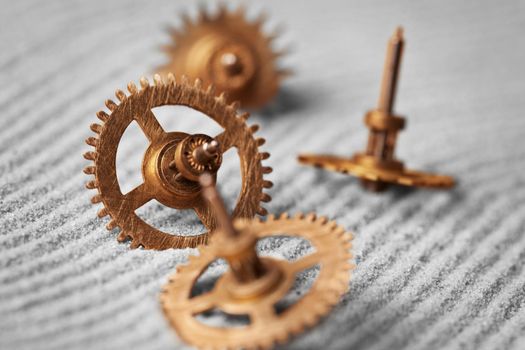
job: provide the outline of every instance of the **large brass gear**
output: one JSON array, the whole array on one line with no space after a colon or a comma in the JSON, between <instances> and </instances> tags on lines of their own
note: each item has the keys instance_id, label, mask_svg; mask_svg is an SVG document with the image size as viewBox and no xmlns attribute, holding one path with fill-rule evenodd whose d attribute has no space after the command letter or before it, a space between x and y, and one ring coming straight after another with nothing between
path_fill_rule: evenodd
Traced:
<instances>
[{"instance_id":1,"label":"large brass gear","mask_svg":"<svg viewBox=\"0 0 525 350\"><path fill-rule=\"evenodd\" d=\"M266 211L260 203L270 201L271 197L263 192L263 188L270 188L272 183L263 179L263 174L269 174L273 169L262 165L262 160L269 157L269 153L259 153L259 147L266 141L261 138L255 138L254 134L258 129L257 125L247 126L248 113L237 114L237 104L227 104L223 94L217 97L212 86L204 90L199 79L191 85L185 77L177 83L170 73L164 82L159 75L154 75L154 84L150 85L146 77L140 80L141 90L133 83L128 84L129 96L120 90L115 91L120 104L107 99L106 104L111 114L101 111L96 114L103 124L92 124L91 129L98 135L85 141L96 149L83 155L87 159L93 161L94 165L85 168L84 173L94 175L95 179L86 184L87 189L96 189L99 193L92 198L92 203L103 203L103 208L98 212L99 217L110 216L111 220L106 226L109 231L120 227L119 241L131 240L131 248L143 247L149 249L185 248L207 243L209 233L187 236L163 232L149 225L134 212L150 200L155 199L167 206L178 209L193 209L209 231L213 230L216 224L207 204L200 196L201 187L195 180L199 173L206 171L216 172L220 165L220 154L212 156L209 164L205 167L198 165L192 155L196 148L213 139L203 134L190 135L179 132L165 132L152 112L152 108L167 105L183 105L200 111L223 127L224 131L214 138L225 152L232 147L236 147L240 160L242 186L238 200L233 212L234 217L251 218L257 214L266 216ZM116 173L116 157L118 145L125 130L132 121L137 122L151 143L144 156L142 171L144 183L124 195L121 191Z\"/></svg>"},{"instance_id":2,"label":"large brass gear","mask_svg":"<svg viewBox=\"0 0 525 350\"><path fill-rule=\"evenodd\" d=\"M210 245L201 249L199 257L191 256L189 264L177 267L177 273L173 275L161 294L161 301L165 315L183 340L199 348L208 349L267 349L278 343L284 343L290 336L298 334L306 328L311 327L334 306L348 289L352 265L350 252L352 235L332 221L310 214L306 216L299 214L292 218L285 214L276 219L272 214L264 223L258 220L237 220L233 223L238 231L243 233L238 239L238 247L250 243L250 237L257 239L275 236L290 236L306 239L316 251L295 261L280 260L266 257L260 259L266 267L273 267L270 271L277 271L281 274L269 273L249 287L257 289L260 294L238 296L243 293L243 285L236 283L231 269L220 277L211 292L191 297L192 289L197 280L209 265L224 254L225 245L220 242L223 235L219 233L215 234ZM320 270L317 278L311 288L301 299L281 313L275 312L275 306L289 291L293 285L296 274L315 265L319 265ZM250 316L250 324L240 328L218 328L206 325L195 319L197 315L212 309L219 309L229 314Z\"/></svg>"},{"instance_id":3,"label":"large brass gear","mask_svg":"<svg viewBox=\"0 0 525 350\"><path fill-rule=\"evenodd\" d=\"M170 34L174 42L162 48L169 56L170 62L158 69L162 72L173 72L176 76L185 75L191 78L201 78L205 84L213 83L216 87L218 92L226 92L228 101L239 101L243 107L259 107L267 103L277 93L281 80L289 74L288 70L278 69L276 61L284 52L274 52L271 47L272 41L277 35L266 36L262 31L265 16L261 15L255 22L248 22L242 7L233 12L228 11L224 6L220 6L217 14L211 15L205 9L201 9L197 21L193 22L188 16L183 16L184 27L179 30L171 27Z\"/></svg>"}]
</instances>

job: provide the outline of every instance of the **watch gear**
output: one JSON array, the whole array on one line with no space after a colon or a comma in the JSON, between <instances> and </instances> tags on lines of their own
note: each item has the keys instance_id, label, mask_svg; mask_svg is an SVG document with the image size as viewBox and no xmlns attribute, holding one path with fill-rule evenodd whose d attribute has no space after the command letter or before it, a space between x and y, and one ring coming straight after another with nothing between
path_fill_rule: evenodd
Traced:
<instances>
[{"instance_id":1,"label":"watch gear","mask_svg":"<svg viewBox=\"0 0 525 350\"><path fill-rule=\"evenodd\" d=\"M289 216L284 214L277 218L270 214L267 221L238 219L231 223L216 193L213 189L207 196L213 200L212 207L217 214L220 228L209 245L200 249L199 256L191 256L188 265L178 267L176 272L165 286L161 295L161 303L165 314L172 326L183 340L196 347L206 349L265 349L286 341L290 336L295 335L312 326L334 306L348 289L352 267L350 250L352 236L341 227L324 217L317 218L315 214ZM299 237L308 241L316 251L293 261L258 256L255 247L258 239L283 236ZM297 274L315 266L319 267L317 278L303 297L283 310L278 310L277 305L292 289ZM215 283L211 291L193 295L198 279L213 262L221 258L227 260L229 268ZM215 327L204 323L197 316L212 310L219 310L227 314L240 316L247 315L250 323L242 327Z\"/></svg>"},{"instance_id":2,"label":"watch gear","mask_svg":"<svg viewBox=\"0 0 525 350\"><path fill-rule=\"evenodd\" d=\"M213 83L219 93L223 92L227 93L226 97L229 102L239 101L243 107L259 107L265 104L274 97L278 90L281 80L288 75L289 71L278 68L276 61L284 52L274 52L271 47L272 41L277 35L266 36L261 30L266 16L262 15L253 22L248 22L243 8L239 7L236 11L230 11L221 5L216 15L209 14L205 9L200 9L198 20L194 22L186 15L182 17L184 25L182 29L169 28L173 42L162 49L169 55L170 62L158 69L162 72L173 72L176 76L185 75L191 78L200 78L206 84Z\"/></svg>"},{"instance_id":3,"label":"watch gear","mask_svg":"<svg viewBox=\"0 0 525 350\"><path fill-rule=\"evenodd\" d=\"M398 27L388 44L386 59L378 108L367 113L365 117L365 123L370 130L367 148L365 152L356 154L351 158L340 157L329 155L317 155L309 154L299 155L298 159L300 163L355 176L361 178L363 186L367 189L376 192L385 190L389 184L433 188L449 188L454 186L454 179L450 176L430 174L406 169L401 161L395 158L394 153L398 130L402 130L405 125L405 118L393 114L393 106L396 92L404 41L402 28Z\"/></svg>"},{"instance_id":4,"label":"watch gear","mask_svg":"<svg viewBox=\"0 0 525 350\"><path fill-rule=\"evenodd\" d=\"M103 123L91 125L91 130L97 135L86 140L95 150L84 154L85 158L94 162L83 171L96 177L85 185L89 189L94 189L98 192L92 199L92 203L103 203L103 208L98 212L99 217L109 216L111 220L106 226L109 231L120 227L119 241L131 240L131 248L162 249L195 247L208 241L208 232L194 235L169 234L149 225L136 214L136 210L154 198L165 206L177 209L193 209L209 232L217 226L207 204L200 196L201 188L197 181L198 175L206 171L216 175L221 163L222 154L232 147L236 147L240 160L242 187L233 212L234 217L251 218L257 214L266 216L266 210L261 206L261 202L268 202L272 198L262 190L271 187L272 183L263 178L264 174L270 173L273 169L262 165L262 160L268 159L269 153L259 153L259 146L264 145L265 139L253 137L259 125L247 126L248 113L237 114L237 103L227 104L223 94L216 96L213 86L203 89L201 81L197 79L192 85L184 76L180 82L176 82L173 75L169 74L164 82L159 75L154 75L154 84L150 85L145 77L140 80L140 89L133 83L128 84L129 95L120 90L115 91L118 102L107 100L106 105L111 112L100 111L96 114ZM116 155L120 140L125 130L135 120L151 143L143 157L142 169L143 183L127 193L122 193L116 173ZM151 110L157 106L181 105L200 111L220 125L225 130L214 138L201 134L190 135L180 132L165 132Z\"/></svg>"}]
</instances>

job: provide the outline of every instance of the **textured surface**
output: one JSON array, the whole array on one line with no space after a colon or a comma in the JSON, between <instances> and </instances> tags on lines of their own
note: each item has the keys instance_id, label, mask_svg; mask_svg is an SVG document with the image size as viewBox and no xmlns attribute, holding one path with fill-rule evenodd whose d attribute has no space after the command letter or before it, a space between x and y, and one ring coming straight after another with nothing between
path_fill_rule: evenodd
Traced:
<instances>
[{"instance_id":1,"label":"textured surface","mask_svg":"<svg viewBox=\"0 0 525 350\"><path fill-rule=\"evenodd\" d=\"M263 125L259 134L269 140L263 148L273 154L267 163L275 168L270 212L316 210L356 233L354 243L357 266L349 292L336 310L316 328L289 344L290 348L414 349L461 348L472 349L523 348L525 340L525 143L524 93L525 89L525 4L518 1L494 2L476 1L396 2L302 1L299 10L295 1L267 1L272 21L286 23L287 30L278 45L293 44L294 51L285 61L298 72L285 85L275 105L252 118ZM157 47L169 40L162 27L175 22L177 9L197 10L187 2L61 1L2 1L0 15L0 187L0 348L5 349L146 349L185 347L167 325L158 303L158 292L169 274L195 250L158 252L134 250L116 242L116 232L108 233L89 201L81 154L90 148L82 142L105 99L164 61ZM294 159L298 150L349 154L364 147L366 131L361 121L365 111L375 105L387 38L397 24L405 25L407 41L397 112L408 117L409 128L400 135L398 154L411 167L452 174L459 180L459 187L449 192L393 190L381 196L363 192L355 182L343 176L300 167ZM195 218L150 206L144 212L156 222L188 233L194 228ZM296 241L280 240L260 247L278 257L292 257L303 249ZM122 177L139 171L141 151L136 147L124 148ZM222 190L232 202L235 188L234 167L223 170ZM183 121L182 131L199 130L199 119ZM262 6L258 3L249 8L254 12ZM307 286L307 275L298 288Z\"/></svg>"}]
</instances>

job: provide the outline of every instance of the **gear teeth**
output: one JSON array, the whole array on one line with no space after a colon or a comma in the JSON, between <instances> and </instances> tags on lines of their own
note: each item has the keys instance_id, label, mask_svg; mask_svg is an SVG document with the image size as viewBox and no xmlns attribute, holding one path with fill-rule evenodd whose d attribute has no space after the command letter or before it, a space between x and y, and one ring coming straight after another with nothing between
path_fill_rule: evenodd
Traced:
<instances>
[{"instance_id":1,"label":"gear teeth","mask_svg":"<svg viewBox=\"0 0 525 350\"><path fill-rule=\"evenodd\" d=\"M217 12L217 18L221 18L223 17L227 14L228 10L226 4L222 2L219 2Z\"/></svg>"},{"instance_id":2,"label":"gear teeth","mask_svg":"<svg viewBox=\"0 0 525 350\"><path fill-rule=\"evenodd\" d=\"M187 12L183 12L181 15L181 19L185 27L188 27L193 25L193 22L191 18Z\"/></svg>"},{"instance_id":3,"label":"gear teeth","mask_svg":"<svg viewBox=\"0 0 525 350\"><path fill-rule=\"evenodd\" d=\"M141 77L140 79L140 83L142 90L143 90L147 89L150 85L148 79L145 77Z\"/></svg>"},{"instance_id":4,"label":"gear teeth","mask_svg":"<svg viewBox=\"0 0 525 350\"><path fill-rule=\"evenodd\" d=\"M175 85L176 81L175 76L171 72L167 74L167 83L170 85Z\"/></svg>"},{"instance_id":5,"label":"gear teeth","mask_svg":"<svg viewBox=\"0 0 525 350\"><path fill-rule=\"evenodd\" d=\"M253 23L257 28L261 28L267 20L268 18L268 14L265 12L263 11L259 13L259 14L256 18Z\"/></svg>"},{"instance_id":6,"label":"gear teeth","mask_svg":"<svg viewBox=\"0 0 525 350\"><path fill-rule=\"evenodd\" d=\"M162 86L163 84L163 82L161 76L158 74L154 74L153 79L154 85L157 86Z\"/></svg>"},{"instance_id":7,"label":"gear teeth","mask_svg":"<svg viewBox=\"0 0 525 350\"><path fill-rule=\"evenodd\" d=\"M103 128L100 124L94 123L90 125L90 129L94 132L98 134L100 134L101 133Z\"/></svg>"},{"instance_id":8,"label":"gear teeth","mask_svg":"<svg viewBox=\"0 0 525 350\"><path fill-rule=\"evenodd\" d=\"M108 216L109 214L108 210L104 207L100 209L97 214L98 217L101 218Z\"/></svg>"},{"instance_id":9,"label":"gear teeth","mask_svg":"<svg viewBox=\"0 0 525 350\"><path fill-rule=\"evenodd\" d=\"M276 219L274 214L270 214L269 216L268 214L267 221L275 221L275 219Z\"/></svg>"},{"instance_id":10,"label":"gear teeth","mask_svg":"<svg viewBox=\"0 0 525 350\"><path fill-rule=\"evenodd\" d=\"M289 213L285 212L284 212L280 215L279 219L281 220L285 220L289 219L290 215L289 217Z\"/></svg>"},{"instance_id":11,"label":"gear teeth","mask_svg":"<svg viewBox=\"0 0 525 350\"><path fill-rule=\"evenodd\" d=\"M264 145L266 142L267 141L263 138L260 138L256 139L256 142L259 147Z\"/></svg>"},{"instance_id":12,"label":"gear teeth","mask_svg":"<svg viewBox=\"0 0 525 350\"><path fill-rule=\"evenodd\" d=\"M261 152L260 154L259 152L261 160L265 160L269 158L270 157L270 153L266 152Z\"/></svg>"},{"instance_id":13,"label":"gear teeth","mask_svg":"<svg viewBox=\"0 0 525 350\"><path fill-rule=\"evenodd\" d=\"M273 182L267 180L263 180L263 187L268 189L273 187Z\"/></svg>"},{"instance_id":14,"label":"gear teeth","mask_svg":"<svg viewBox=\"0 0 525 350\"><path fill-rule=\"evenodd\" d=\"M85 141L87 144L96 148L98 145L98 139L94 137L88 137Z\"/></svg>"},{"instance_id":15,"label":"gear teeth","mask_svg":"<svg viewBox=\"0 0 525 350\"><path fill-rule=\"evenodd\" d=\"M198 21L201 22L208 22L210 19L210 15L209 15L205 4L203 3L199 3L198 8L199 8L198 13Z\"/></svg>"},{"instance_id":16,"label":"gear teeth","mask_svg":"<svg viewBox=\"0 0 525 350\"><path fill-rule=\"evenodd\" d=\"M328 225L330 230L334 231L338 226L336 222L334 221L329 221L327 225Z\"/></svg>"},{"instance_id":17,"label":"gear teeth","mask_svg":"<svg viewBox=\"0 0 525 350\"><path fill-rule=\"evenodd\" d=\"M317 217L315 213L311 212L312 213L308 213L305 218L307 218L305 219L311 222L314 222L315 221Z\"/></svg>"},{"instance_id":18,"label":"gear teeth","mask_svg":"<svg viewBox=\"0 0 525 350\"><path fill-rule=\"evenodd\" d=\"M280 69L276 72L278 76L279 81L280 80L282 80L291 76L295 74L294 73L293 70L289 69Z\"/></svg>"},{"instance_id":19,"label":"gear teeth","mask_svg":"<svg viewBox=\"0 0 525 350\"><path fill-rule=\"evenodd\" d=\"M138 240L134 239L133 239L130 244L130 248L132 249L136 249L140 247L141 245L141 244Z\"/></svg>"},{"instance_id":20,"label":"gear teeth","mask_svg":"<svg viewBox=\"0 0 525 350\"><path fill-rule=\"evenodd\" d=\"M258 124L254 124L249 127L251 133L254 134L260 129L260 126Z\"/></svg>"},{"instance_id":21,"label":"gear teeth","mask_svg":"<svg viewBox=\"0 0 525 350\"><path fill-rule=\"evenodd\" d=\"M299 212L300 213L296 213L294 216L295 219L304 219L305 215L303 213Z\"/></svg>"},{"instance_id":22,"label":"gear teeth","mask_svg":"<svg viewBox=\"0 0 525 350\"><path fill-rule=\"evenodd\" d=\"M122 91L123 90L118 89L115 91L115 95L117 99L121 102L124 102L127 98L126 94Z\"/></svg>"},{"instance_id":23,"label":"gear teeth","mask_svg":"<svg viewBox=\"0 0 525 350\"><path fill-rule=\"evenodd\" d=\"M284 56L289 55L291 50L287 48L285 49L284 49L276 51L273 52L272 55L274 59L278 59ZM281 69L277 71L278 75L280 71L286 71L286 69Z\"/></svg>"},{"instance_id":24,"label":"gear teeth","mask_svg":"<svg viewBox=\"0 0 525 350\"><path fill-rule=\"evenodd\" d=\"M135 83L133 82L129 82L127 86L127 88L130 94L136 94L138 91L138 89Z\"/></svg>"},{"instance_id":25,"label":"gear teeth","mask_svg":"<svg viewBox=\"0 0 525 350\"><path fill-rule=\"evenodd\" d=\"M259 207L257 210L257 214L262 216L266 216L268 213L267 209L263 208L264 207Z\"/></svg>"},{"instance_id":26,"label":"gear teeth","mask_svg":"<svg viewBox=\"0 0 525 350\"><path fill-rule=\"evenodd\" d=\"M83 171L85 174L92 175L96 173L96 167L94 166L88 166L84 168Z\"/></svg>"},{"instance_id":27,"label":"gear teeth","mask_svg":"<svg viewBox=\"0 0 525 350\"><path fill-rule=\"evenodd\" d=\"M124 241L128 240L129 236L128 235L125 231L121 231L117 237L117 240L122 243L122 242L126 242Z\"/></svg>"},{"instance_id":28,"label":"gear teeth","mask_svg":"<svg viewBox=\"0 0 525 350\"><path fill-rule=\"evenodd\" d=\"M240 107L240 103L239 101L235 101L231 103L228 107L234 110L238 110Z\"/></svg>"},{"instance_id":29,"label":"gear teeth","mask_svg":"<svg viewBox=\"0 0 525 350\"><path fill-rule=\"evenodd\" d=\"M95 161L97 157L97 153L92 151L88 151L83 154L83 157L87 160Z\"/></svg>"},{"instance_id":30,"label":"gear teeth","mask_svg":"<svg viewBox=\"0 0 525 350\"><path fill-rule=\"evenodd\" d=\"M245 112L243 113L238 116L239 118L240 119L245 122L247 121L250 116L251 115L247 112Z\"/></svg>"},{"instance_id":31,"label":"gear teeth","mask_svg":"<svg viewBox=\"0 0 525 350\"><path fill-rule=\"evenodd\" d=\"M323 225L324 225L328 222L328 218L326 216L322 216L318 218L317 221L319 222Z\"/></svg>"},{"instance_id":32,"label":"gear teeth","mask_svg":"<svg viewBox=\"0 0 525 350\"><path fill-rule=\"evenodd\" d=\"M91 202L92 204L96 204L102 202L102 196L101 198L100 194L98 194L96 195L91 198Z\"/></svg>"},{"instance_id":33,"label":"gear teeth","mask_svg":"<svg viewBox=\"0 0 525 350\"><path fill-rule=\"evenodd\" d=\"M195 79L194 83L194 87L200 90L202 89L202 80L198 78L196 79Z\"/></svg>"},{"instance_id":34,"label":"gear teeth","mask_svg":"<svg viewBox=\"0 0 525 350\"><path fill-rule=\"evenodd\" d=\"M263 174L268 174L272 173L273 169L274 168L268 167L262 167L262 170Z\"/></svg>"},{"instance_id":35,"label":"gear teeth","mask_svg":"<svg viewBox=\"0 0 525 350\"><path fill-rule=\"evenodd\" d=\"M85 185L86 188L89 189L96 189L98 186L98 184L96 180L90 180L92 181L88 181Z\"/></svg>"},{"instance_id":36,"label":"gear teeth","mask_svg":"<svg viewBox=\"0 0 525 350\"><path fill-rule=\"evenodd\" d=\"M99 119L103 122L107 122L109 120L109 116L106 112L102 111L98 111L96 114Z\"/></svg>"},{"instance_id":37,"label":"gear teeth","mask_svg":"<svg viewBox=\"0 0 525 350\"><path fill-rule=\"evenodd\" d=\"M269 195L265 193L263 193L260 200L263 202L267 202L266 203L271 201L272 197Z\"/></svg>"},{"instance_id":38,"label":"gear teeth","mask_svg":"<svg viewBox=\"0 0 525 350\"><path fill-rule=\"evenodd\" d=\"M214 97L216 94L216 90L214 85L212 84L210 84L207 88L206 92L209 94L213 95Z\"/></svg>"},{"instance_id":39,"label":"gear teeth","mask_svg":"<svg viewBox=\"0 0 525 350\"><path fill-rule=\"evenodd\" d=\"M279 25L273 29L272 32L267 35L267 42L270 43L280 37L284 32L284 27L281 25Z\"/></svg>"},{"instance_id":40,"label":"gear teeth","mask_svg":"<svg viewBox=\"0 0 525 350\"><path fill-rule=\"evenodd\" d=\"M217 98L215 99L220 103L225 103L226 101L226 94L225 92L221 92Z\"/></svg>"},{"instance_id":41,"label":"gear teeth","mask_svg":"<svg viewBox=\"0 0 525 350\"><path fill-rule=\"evenodd\" d=\"M118 106L113 100L109 99L108 98L105 102L106 107L111 111L112 111L116 110Z\"/></svg>"},{"instance_id":42,"label":"gear teeth","mask_svg":"<svg viewBox=\"0 0 525 350\"><path fill-rule=\"evenodd\" d=\"M110 231L118 227L118 225L116 221L115 220L111 220L106 226L106 229Z\"/></svg>"},{"instance_id":43,"label":"gear teeth","mask_svg":"<svg viewBox=\"0 0 525 350\"><path fill-rule=\"evenodd\" d=\"M189 85L189 80L187 76L183 74L181 77L181 84L186 85L186 86Z\"/></svg>"},{"instance_id":44,"label":"gear teeth","mask_svg":"<svg viewBox=\"0 0 525 350\"><path fill-rule=\"evenodd\" d=\"M234 12L233 14L238 16L239 17L244 18L246 13L246 7L244 5L240 4Z\"/></svg>"}]
</instances>

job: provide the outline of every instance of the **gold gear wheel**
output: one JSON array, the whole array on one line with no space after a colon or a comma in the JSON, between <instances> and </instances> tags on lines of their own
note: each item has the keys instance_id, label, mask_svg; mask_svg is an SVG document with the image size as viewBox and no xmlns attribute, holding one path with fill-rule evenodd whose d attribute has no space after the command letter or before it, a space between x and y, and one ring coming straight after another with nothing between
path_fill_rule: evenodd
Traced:
<instances>
[{"instance_id":1,"label":"gold gear wheel","mask_svg":"<svg viewBox=\"0 0 525 350\"><path fill-rule=\"evenodd\" d=\"M174 42L162 48L169 56L171 62L158 69L162 72L172 72L177 76L186 75L191 78L201 78L205 84L214 84L219 92L226 92L228 102L239 101L243 107L259 107L265 104L274 97L278 90L281 80L291 73L286 70L277 68L276 60L285 52L274 52L271 47L272 41L277 35L265 36L261 30L266 16L262 15L253 22L248 22L242 7L233 12L229 11L222 5L216 15L210 15L205 9L201 9L196 22L191 21L187 15L183 17L183 27L180 31L171 27L170 34Z\"/></svg>"},{"instance_id":2,"label":"gold gear wheel","mask_svg":"<svg viewBox=\"0 0 525 350\"><path fill-rule=\"evenodd\" d=\"M149 249L185 248L207 243L208 232L190 236L165 233L147 224L134 211L154 198L166 206L178 209L193 209L210 232L217 226L207 204L200 196L201 187L198 183L180 175L184 173L197 175L201 171L217 170L220 163L220 155L213 157L214 163L208 167L195 167L193 158L175 156L180 148L188 149L212 138L203 134L191 135L179 132L165 132L152 112L152 108L168 105L183 105L200 111L223 127L224 131L215 137L223 153L232 147L237 148L241 166L242 188L232 216L240 218L253 218L256 214L266 215L266 211L260 204L271 200L270 196L263 192L263 188L270 188L272 183L263 179L263 174L269 174L273 169L262 165L262 160L269 157L269 153L259 153L258 148L266 141L253 135L258 129L258 125L247 126L248 113L237 114L237 104L227 104L223 95L216 97L213 86L203 90L199 79L191 85L185 77L177 83L170 73L164 82L159 75L154 75L154 85L150 84L145 77L140 80L141 90L132 82L128 84L129 96L119 89L115 92L120 104L108 99L105 103L111 114L101 111L96 114L103 124L91 124L91 129L98 137L88 137L86 143L94 147L95 151L85 152L84 157L95 164L84 169L85 173L96 177L85 185L89 189L96 189L99 193L92 198L92 203L103 203L103 207L98 213L99 217L110 216L111 220L106 226L108 230L120 227L119 241L131 240L131 248L143 247ZM142 170L144 182L133 190L125 194L121 191L116 173L116 155L121 136L132 121L137 122L151 143L144 156ZM174 169L174 162L179 168Z\"/></svg>"},{"instance_id":3,"label":"gold gear wheel","mask_svg":"<svg viewBox=\"0 0 525 350\"><path fill-rule=\"evenodd\" d=\"M365 181L369 181L379 183L383 182L388 183L405 186L411 186L431 188L449 188L454 186L454 180L450 176L433 174L402 168L387 168L383 167L378 163L371 162L371 158L367 158L364 162L365 155L360 154L350 158L339 157L330 155L317 155L305 154L298 157L299 162L306 165L311 165L320 168L345 174L351 174Z\"/></svg>"},{"instance_id":4,"label":"gold gear wheel","mask_svg":"<svg viewBox=\"0 0 525 350\"><path fill-rule=\"evenodd\" d=\"M302 238L309 241L316 251L295 261L280 260L266 257L260 258L266 267L272 266L281 273L280 278L262 293L247 299L236 296L244 285L235 284L231 270L220 276L211 292L191 297L192 289L197 280L209 265L221 256L225 248L218 243L222 232L215 235L210 245L201 249L198 257L190 256L189 264L177 267L177 273L170 278L161 295L161 302L165 314L173 327L186 342L199 348L212 349L267 349L278 343L284 343L289 337L301 333L305 328L314 326L322 316L326 315L348 289L350 278L350 270L354 267L349 261L352 256L350 252L352 235L332 221L310 214L306 216L299 214L292 218L285 213L279 219L270 214L267 221L253 220L236 220L234 223L239 232L244 232L239 239L239 244L243 244L242 239L250 236L256 239L275 236L289 236ZM293 286L296 274L315 265L320 265L319 275L308 292L299 300L281 313L277 313L274 308L277 302L283 298ZM229 314L248 315L251 323L243 328L218 328L206 325L197 320L196 315L212 309L219 309ZM271 279L276 276L269 273Z\"/></svg>"}]
</instances>

